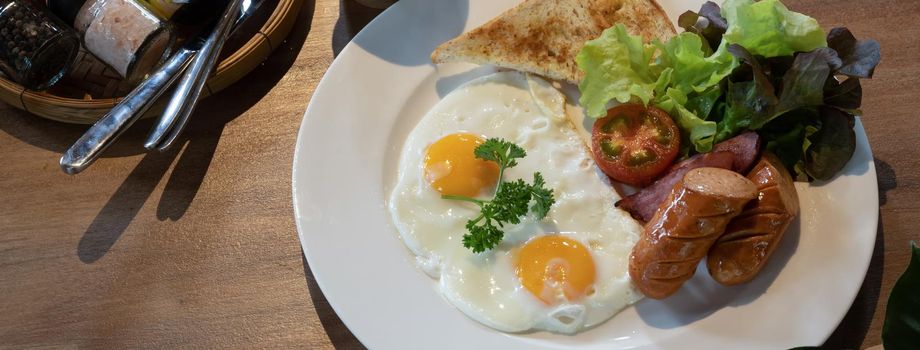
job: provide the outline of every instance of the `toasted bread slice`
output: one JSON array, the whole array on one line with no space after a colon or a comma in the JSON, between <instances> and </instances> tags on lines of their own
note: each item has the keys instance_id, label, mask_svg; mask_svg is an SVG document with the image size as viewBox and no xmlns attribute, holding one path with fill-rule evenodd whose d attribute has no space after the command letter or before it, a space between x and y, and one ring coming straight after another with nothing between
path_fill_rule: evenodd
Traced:
<instances>
[{"instance_id":1,"label":"toasted bread slice","mask_svg":"<svg viewBox=\"0 0 920 350\"><path fill-rule=\"evenodd\" d=\"M534 73L553 79L566 81L578 84L584 75L577 67L575 58L585 42L600 36L603 30L617 23L623 23L630 33L643 36L647 42L655 38L666 40L675 34L674 27L664 12L654 0L527 0L479 27L440 45L430 56L435 63L456 62L467 62L492 65Z\"/></svg>"}]
</instances>

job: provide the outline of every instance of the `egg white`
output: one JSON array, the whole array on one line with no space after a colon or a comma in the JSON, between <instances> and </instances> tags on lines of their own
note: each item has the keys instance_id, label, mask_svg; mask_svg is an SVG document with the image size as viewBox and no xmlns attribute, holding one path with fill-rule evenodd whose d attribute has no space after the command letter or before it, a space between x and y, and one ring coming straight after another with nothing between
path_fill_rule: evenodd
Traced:
<instances>
[{"instance_id":1,"label":"egg white","mask_svg":"<svg viewBox=\"0 0 920 350\"><path fill-rule=\"evenodd\" d=\"M549 83L539 78L516 72L500 72L471 81L445 96L414 128L403 147L397 181L388 203L394 223L407 247L415 254L419 266L430 276L439 280L439 290L450 303L474 320L501 331L518 332L537 329L563 333L573 333L602 322L642 297L631 284L627 271L629 254L642 229L641 225L613 205L619 198L604 175L598 171L578 132L567 119L565 97ZM505 237L498 248L476 255L461 244L466 221L480 214L478 207L470 203L442 199L439 193L430 187L424 175L424 157L426 148L442 137L456 132L467 132L488 138L497 137L513 142L525 149L527 154L516 166L505 171L505 180L523 179L530 183L534 172L540 172L553 192L556 200L547 217L539 221L529 215L518 225L505 227ZM577 302L547 306L523 288L514 271L514 252L530 238L546 234L563 234L584 244L590 251L595 261L597 276L594 293Z\"/></svg>"}]
</instances>

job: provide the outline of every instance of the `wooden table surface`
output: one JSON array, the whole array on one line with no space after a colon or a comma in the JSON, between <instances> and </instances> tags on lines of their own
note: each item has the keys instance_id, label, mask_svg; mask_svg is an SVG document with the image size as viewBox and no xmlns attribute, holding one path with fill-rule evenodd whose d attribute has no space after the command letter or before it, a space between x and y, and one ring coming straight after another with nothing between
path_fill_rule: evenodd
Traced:
<instances>
[{"instance_id":1,"label":"wooden table surface","mask_svg":"<svg viewBox=\"0 0 920 350\"><path fill-rule=\"evenodd\" d=\"M89 170L77 176L64 175L56 165L61 154L86 128L47 121L0 104L0 348L262 348L362 348L360 344L331 310L304 261L294 224L290 184L292 159L297 130L312 91L340 48L378 12L345 0L319 0L306 3L291 36L262 66L234 86L206 100L195 115L181 148L162 154L144 154L140 143L152 123L143 120ZM785 0L790 8L816 16L825 28L846 24L859 37L880 40L884 57L874 79L864 82L863 120L874 153L879 182L880 218L874 255L862 289L843 322L827 343L828 348L863 348L878 344L889 290L909 261L908 241L920 238L916 225L920 215L919 195L920 93L920 2L913 0Z\"/></svg>"}]
</instances>

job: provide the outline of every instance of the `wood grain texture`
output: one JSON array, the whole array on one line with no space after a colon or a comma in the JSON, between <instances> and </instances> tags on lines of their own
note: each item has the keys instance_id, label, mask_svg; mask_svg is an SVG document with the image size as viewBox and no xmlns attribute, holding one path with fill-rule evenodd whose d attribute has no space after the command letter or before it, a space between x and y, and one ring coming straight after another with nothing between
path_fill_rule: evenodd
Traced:
<instances>
[{"instance_id":1,"label":"wood grain texture","mask_svg":"<svg viewBox=\"0 0 920 350\"><path fill-rule=\"evenodd\" d=\"M141 143L151 122L141 122L88 171L73 178L62 173L56 165L62 151L85 130L85 126L66 125L31 116L3 103L0 108L0 280L0 348L273 348L354 349L362 346L334 314L316 284L302 256L293 220L290 185L292 157L297 130L310 95L330 63L346 42L378 12L358 6L350 0L308 0L291 35L263 66L231 87L205 101L188 128L182 147L164 154L143 154ZM876 158L881 202L879 232L872 263L860 294L844 321L826 345L830 348L865 348L879 343L885 303L894 281L906 267L909 258L908 241L920 239L914 223L919 217L920 161L914 153L920 143L920 120L914 115L920 108L920 33L920 2L909 0L785 0L791 8L814 15L827 28L845 24L860 38L873 37L882 43L883 58L874 80L864 81L864 123Z\"/></svg>"}]
</instances>

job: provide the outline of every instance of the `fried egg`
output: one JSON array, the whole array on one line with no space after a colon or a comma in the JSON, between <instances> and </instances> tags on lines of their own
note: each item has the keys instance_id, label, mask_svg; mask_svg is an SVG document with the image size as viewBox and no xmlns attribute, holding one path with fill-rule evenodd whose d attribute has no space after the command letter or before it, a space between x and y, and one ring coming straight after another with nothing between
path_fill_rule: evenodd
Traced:
<instances>
[{"instance_id":1,"label":"fried egg","mask_svg":"<svg viewBox=\"0 0 920 350\"><path fill-rule=\"evenodd\" d=\"M566 116L565 96L544 79L515 72L500 72L471 81L445 96L412 130L402 149L397 182L387 202L392 219L404 243L414 255L419 267L437 281L438 289L448 302L474 320L501 331L510 332L541 330L570 334L605 321L642 297L632 285L627 272L629 254L642 229L641 225L613 205L619 197L604 175L598 171L583 141ZM474 157L473 150L488 138L501 138L523 147L528 154L516 166L505 170L502 176L506 181L521 179L531 183L535 172L541 172L556 201L545 218L538 220L529 213L520 224L504 226L505 236L497 247L482 253L474 253L461 245L467 221L479 216L479 207L474 203L443 199L441 195L459 195L487 199L492 197L499 174L498 165Z\"/></svg>"}]
</instances>

